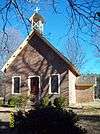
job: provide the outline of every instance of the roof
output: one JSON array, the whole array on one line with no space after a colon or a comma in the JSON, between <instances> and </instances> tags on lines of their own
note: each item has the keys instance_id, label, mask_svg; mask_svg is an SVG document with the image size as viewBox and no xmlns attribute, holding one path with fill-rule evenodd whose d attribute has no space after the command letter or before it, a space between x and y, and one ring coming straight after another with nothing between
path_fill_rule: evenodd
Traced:
<instances>
[{"instance_id":1,"label":"roof","mask_svg":"<svg viewBox=\"0 0 100 134\"><path fill-rule=\"evenodd\" d=\"M2 70L3 73L4 71L4 70L8 68L18 55L24 48L27 44L28 46L28 41L30 41L35 34L40 38L54 51L55 51L55 53L61 57L63 61L65 61L67 64L70 70L77 76L79 76L80 75L76 68L75 67L69 60L70 59L68 59L57 50L44 36L43 38L43 34L42 36L38 31L34 30L30 32L30 33L22 43L16 50L6 63L1 70Z\"/></svg>"},{"instance_id":2,"label":"roof","mask_svg":"<svg viewBox=\"0 0 100 134\"><path fill-rule=\"evenodd\" d=\"M78 77L76 81L76 85L79 86L85 86L92 85L96 84L96 76L84 75L82 75Z\"/></svg>"}]
</instances>

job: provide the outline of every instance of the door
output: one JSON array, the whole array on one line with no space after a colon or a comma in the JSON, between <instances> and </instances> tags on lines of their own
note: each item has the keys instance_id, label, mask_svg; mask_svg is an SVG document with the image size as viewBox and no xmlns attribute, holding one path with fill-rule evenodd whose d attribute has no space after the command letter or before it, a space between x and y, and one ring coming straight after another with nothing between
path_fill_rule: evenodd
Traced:
<instances>
[{"instance_id":1,"label":"door","mask_svg":"<svg viewBox=\"0 0 100 134\"><path fill-rule=\"evenodd\" d=\"M30 93L33 97L35 101L38 101L39 99L39 90L40 86L39 88L40 82L39 76L34 76L36 77L32 76L29 78L30 82Z\"/></svg>"}]
</instances>

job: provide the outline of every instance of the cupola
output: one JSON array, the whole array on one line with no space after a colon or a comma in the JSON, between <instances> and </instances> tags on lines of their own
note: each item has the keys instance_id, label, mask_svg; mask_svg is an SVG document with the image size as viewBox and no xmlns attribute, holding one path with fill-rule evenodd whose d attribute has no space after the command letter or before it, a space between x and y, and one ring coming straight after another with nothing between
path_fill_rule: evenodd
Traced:
<instances>
[{"instance_id":1,"label":"cupola","mask_svg":"<svg viewBox=\"0 0 100 134\"><path fill-rule=\"evenodd\" d=\"M31 23L31 27L33 31L34 28L36 30L41 34L43 34L43 31L44 19L39 13L39 9L38 6L35 10L34 14L32 15L30 19Z\"/></svg>"}]
</instances>

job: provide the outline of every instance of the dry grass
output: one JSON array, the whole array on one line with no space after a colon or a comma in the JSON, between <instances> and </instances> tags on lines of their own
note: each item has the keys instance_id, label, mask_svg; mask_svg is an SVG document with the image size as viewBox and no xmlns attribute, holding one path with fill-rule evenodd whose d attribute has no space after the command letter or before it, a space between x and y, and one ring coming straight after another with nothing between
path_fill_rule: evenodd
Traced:
<instances>
[{"instance_id":1,"label":"dry grass","mask_svg":"<svg viewBox=\"0 0 100 134\"><path fill-rule=\"evenodd\" d=\"M91 102L85 103L79 103L73 106L72 107L72 108L74 111L75 112L80 115L80 114L83 115L96 115L100 116L100 100L98 101Z\"/></svg>"}]
</instances>

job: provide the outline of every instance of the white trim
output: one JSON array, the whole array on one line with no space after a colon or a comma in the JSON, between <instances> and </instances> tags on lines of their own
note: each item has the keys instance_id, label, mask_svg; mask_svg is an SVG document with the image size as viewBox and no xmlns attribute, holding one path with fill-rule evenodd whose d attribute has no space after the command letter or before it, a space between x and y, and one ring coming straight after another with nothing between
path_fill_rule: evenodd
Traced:
<instances>
[{"instance_id":1,"label":"white trim","mask_svg":"<svg viewBox=\"0 0 100 134\"><path fill-rule=\"evenodd\" d=\"M60 74L51 74L50 78L49 79L49 94L54 94L56 94L54 95L60 94ZM54 92L52 93L51 90L51 76L54 76L52 75L57 75L58 77L58 92Z\"/></svg>"},{"instance_id":2,"label":"white trim","mask_svg":"<svg viewBox=\"0 0 100 134\"><path fill-rule=\"evenodd\" d=\"M21 76L12 76L12 94L16 94L16 95L21 93L20 87L21 89ZM14 93L14 78L15 78L18 77L20 78L19 91L19 93Z\"/></svg>"},{"instance_id":3,"label":"white trim","mask_svg":"<svg viewBox=\"0 0 100 134\"><path fill-rule=\"evenodd\" d=\"M29 97L31 90L30 82L30 78L37 77L39 78L39 95L38 96L40 100L41 91L40 88L40 76L38 75L31 75L33 76L29 76L28 79L28 88L29 86L28 95Z\"/></svg>"}]
</instances>

